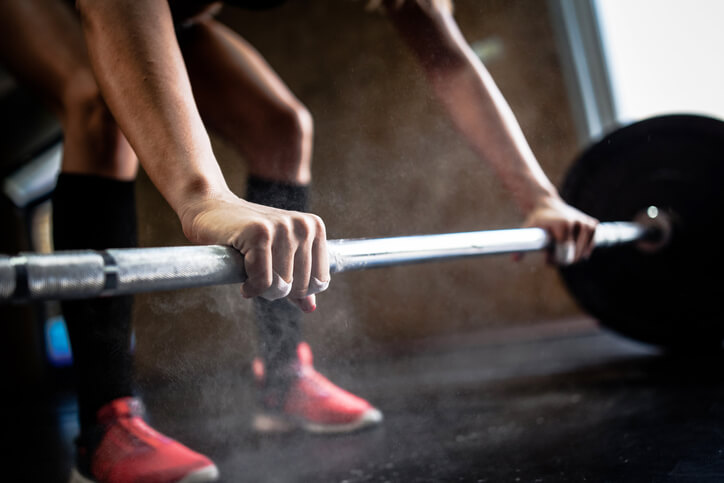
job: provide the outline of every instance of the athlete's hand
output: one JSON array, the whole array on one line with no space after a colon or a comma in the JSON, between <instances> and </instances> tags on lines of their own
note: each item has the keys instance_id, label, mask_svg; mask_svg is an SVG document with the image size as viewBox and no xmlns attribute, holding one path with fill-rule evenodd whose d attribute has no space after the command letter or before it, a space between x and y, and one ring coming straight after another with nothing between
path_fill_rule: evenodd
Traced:
<instances>
[{"instance_id":1,"label":"athlete's hand","mask_svg":"<svg viewBox=\"0 0 724 483\"><path fill-rule=\"evenodd\" d=\"M315 294L325 290L329 283L330 278L325 226L321 219L315 215L282 210L247 202L230 193L205 196L201 199L190 202L179 212L184 233L191 242L199 244L219 244L233 246L243 255L247 279L241 286L241 293L247 298L259 296L271 300L287 297L307 313L317 308Z\"/></svg>"},{"instance_id":2,"label":"athlete's hand","mask_svg":"<svg viewBox=\"0 0 724 483\"><path fill-rule=\"evenodd\" d=\"M547 197L540 200L528 214L524 223L525 227L539 227L549 231L555 242L552 261L560 265L569 265L589 257L594 247L594 236L598 221L566 203L560 197Z\"/></svg>"}]
</instances>

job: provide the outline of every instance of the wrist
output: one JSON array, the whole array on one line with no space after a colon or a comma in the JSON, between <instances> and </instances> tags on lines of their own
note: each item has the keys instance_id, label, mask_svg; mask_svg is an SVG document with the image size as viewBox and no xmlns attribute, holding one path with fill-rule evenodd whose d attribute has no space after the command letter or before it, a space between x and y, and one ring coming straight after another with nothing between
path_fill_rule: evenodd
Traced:
<instances>
[{"instance_id":1,"label":"wrist","mask_svg":"<svg viewBox=\"0 0 724 483\"><path fill-rule=\"evenodd\" d=\"M520 200L520 206L521 210L526 217L532 212L544 208L552 207L558 205L563 202L557 190L551 186L550 188L542 187L524 199Z\"/></svg>"},{"instance_id":2,"label":"wrist","mask_svg":"<svg viewBox=\"0 0 724 483\"><path fill-rule=\"evenodd\" d=\"M193 177L186 180L180 194L178 202L175 204L174 209L183 226L187 226L195 217L200 212L210 203L238 198L229 189L225 183L215 183L203 176Z\"/></svg>"}]
</instances>

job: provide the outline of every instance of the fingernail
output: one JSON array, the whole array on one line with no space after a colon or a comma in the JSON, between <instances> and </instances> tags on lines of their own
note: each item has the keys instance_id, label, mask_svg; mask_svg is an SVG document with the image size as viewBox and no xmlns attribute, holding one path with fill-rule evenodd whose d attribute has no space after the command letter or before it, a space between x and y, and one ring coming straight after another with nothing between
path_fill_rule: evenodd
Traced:
<instances>
[{"instance_id":1,"label":"fingernail","mask_svg":"<svg viewBox=\"0 0 724 483\"><path fill-rule=\"evenodd\" d=\"M316 310L316 304L312 302L307 299L302 299L301 303L301 307L302 311L306 313L310 313Z\"/></svg>"},{"instance_id":2,"label":"fingernail","mask_svg":"<svg viewBox=\"0 0 724 483\"><path fill-rule=\"evenodd\" d=\"M306 313L310 313L316 310L317 305L316 304L316 297L314 295L306 297L300 301L302 301L302 310Z\"/></svg>"}]
</instances>

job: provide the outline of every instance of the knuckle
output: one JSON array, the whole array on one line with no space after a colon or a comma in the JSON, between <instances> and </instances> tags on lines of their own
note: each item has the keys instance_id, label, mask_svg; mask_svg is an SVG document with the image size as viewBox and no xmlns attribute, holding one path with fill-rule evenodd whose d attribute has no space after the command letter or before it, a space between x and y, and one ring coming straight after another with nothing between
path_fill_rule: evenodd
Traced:
<instances>
[{"instance_id":1,"label":"knuckle","mask_svg":"<svg viewBox=\"0 0 724 483\"><path fill-rule=\"evenodd\" d=\"M273 234L274 228L267 220L254 222L245 229L244 236L254 245L265 245L271 242Z\"/></svg>"},{"instance_id":2,"label":"knuckle","mask_svg":"<svg viewBox=\"0 0 724 483\"><path fill-rule=\"evenodd\" d=\"M274 237L277 239L283 239L290 240L294 231L293 227L293 223L289 220L287 218L277 221L274 227Z\"/></svg>"},{"instance_id":3,"label":"knuckle","mask_svg":"<svg viewBox=\"0 0 724 483\"><path fill-rule=\"evenodd\" d=\"M311 221L317 236L326 237L326 227L323 221L320 216L314 215L310 215Z\"/></svg>"},{"instance_id":4,"label":"knuckle","mask_svg":"<svg viewBox=\"0 0 724 483\"><path fill-rule=\"evenodd\" d=\"M294 231L297 236L304 239L308 238L313 232L313 228L311 220L308 216L300 216L294 218Z\"/></svg>"}]
</instances>

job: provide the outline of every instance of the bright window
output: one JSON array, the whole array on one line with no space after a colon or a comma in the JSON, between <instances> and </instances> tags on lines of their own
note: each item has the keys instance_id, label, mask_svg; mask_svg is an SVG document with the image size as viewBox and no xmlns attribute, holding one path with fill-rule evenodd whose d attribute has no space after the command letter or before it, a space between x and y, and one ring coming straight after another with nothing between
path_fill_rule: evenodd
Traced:
<instances>
[{"instance_id":1,"label":"bright window","mask_svg":"<svg viewBox=\"0 0 724 483\"><path fill-rule=\"evenodd\" d=\"M724 118L724 8L724 0L595 0L594 4L598 18L603 49L612 86L616 116L619 121L627 122L665 113L688 112Z\"/></svg>"}]
</instances>

